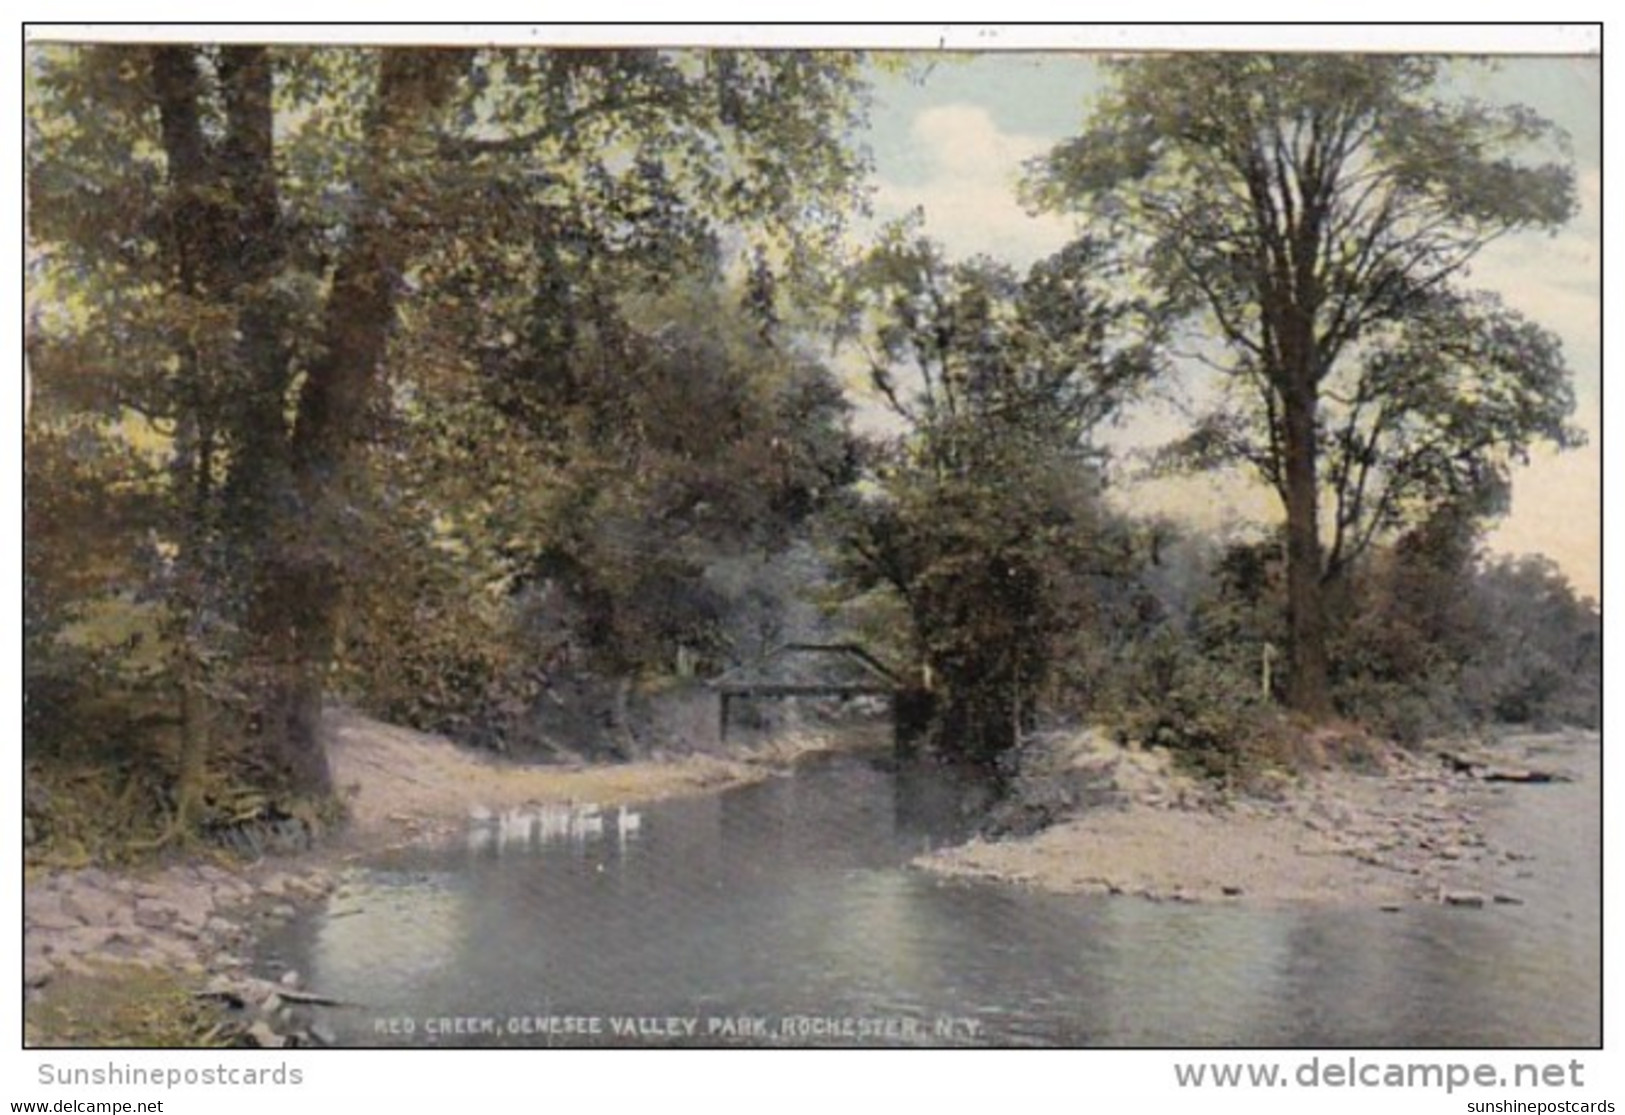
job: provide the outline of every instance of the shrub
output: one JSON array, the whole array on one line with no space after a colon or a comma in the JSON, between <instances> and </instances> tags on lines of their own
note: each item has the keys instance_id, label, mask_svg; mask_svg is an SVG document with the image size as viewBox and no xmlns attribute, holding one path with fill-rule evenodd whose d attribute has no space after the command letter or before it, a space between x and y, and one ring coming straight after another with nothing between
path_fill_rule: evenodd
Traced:
<instances>
[{"instance_id":1,"label":"shrub","mask_svg":"<svg viewBox=\"0 0 1625 1115\"><path fill-rule=\"evenodd\" d=\"M1262 694L1259 684L1228 664L1202 654L1171 630L1165 629L1149 638L1132 656L1125 670L1124 701L1119 721L1122 734L1147 746L1166 748L1182 766L1206 778L1239 785L1266 768L1294 764L1281 717Z\"/></svg>"}]
</instances>

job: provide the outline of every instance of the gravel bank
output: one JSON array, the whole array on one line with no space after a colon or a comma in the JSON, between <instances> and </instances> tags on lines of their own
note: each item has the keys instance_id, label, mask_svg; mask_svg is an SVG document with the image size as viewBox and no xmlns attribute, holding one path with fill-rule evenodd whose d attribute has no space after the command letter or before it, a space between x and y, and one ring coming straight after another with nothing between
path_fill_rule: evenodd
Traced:
<instances>
[{"instance_id":1,"label":"gravel bank","mask_svg":"<svg viewBox=\"0 0 1625 1115\"><path fill-rule=\"evenodd\" d=\"M1518 902L1518 882L1529 874L1525 852L1490 845L1480 817L1496 781L1515 780L1533 769L1519 764L1541 751L1541 736L1508 741L1489 754L1451 752L1453 763L1436 753L1390 752L1372 774L1331 770L1279 781L1265 797L1224 797L1171 770L1164 755L1122 749L1091 734L1051 742L1050 765L1073 773L1071 784L1085 788L1055 810L1061 819L1029 835L979 840L920 858L918 866L943 875L1000 879L1062 892L1120 894L1161 901L1349 904L1395 909L1417 902L1474 906Z\"/></svg>"}]
</instances>

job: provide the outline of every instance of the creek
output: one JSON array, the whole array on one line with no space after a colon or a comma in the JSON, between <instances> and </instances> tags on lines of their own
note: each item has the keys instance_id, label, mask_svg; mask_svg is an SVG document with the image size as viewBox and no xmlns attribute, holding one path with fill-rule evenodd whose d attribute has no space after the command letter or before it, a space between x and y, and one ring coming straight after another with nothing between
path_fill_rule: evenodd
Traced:
<instances>
[{"instance_id":1,"label":"creek","mask_svg":"<svg viewBox=\"0 0 1625 1115\"><path fill-rule=\"evenodd\" d=\"M1554 760L1577 775L1575 782L1495 787L1483 813L1491 838L1528 855L1516 905L1463 909L1423 904L1394 913L1356 908L1169 904L1122 897L1052 895L1008 884L943 880L909 865L918 854L971 834L978 789L939 771L896 771L864 754L824 755L782 778L716 794L622 810L555 806L472 820L460 842L394 853L371 864L325 904L260 942L264 969L296 968L314 990L362 1006L328 1012L324 1021L340 1045L954 1045L1101 1047L1591 1047L1600 1041L1600 754L1595 738L1565 742Z\"/></svg>"}]
</instances>

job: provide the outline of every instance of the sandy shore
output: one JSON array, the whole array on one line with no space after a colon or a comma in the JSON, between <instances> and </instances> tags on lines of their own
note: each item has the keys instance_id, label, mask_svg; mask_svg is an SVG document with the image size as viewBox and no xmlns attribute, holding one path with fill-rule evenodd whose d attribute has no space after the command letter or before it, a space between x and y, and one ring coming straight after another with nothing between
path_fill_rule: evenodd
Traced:
<instances>
[{"instance_id":1,"label":"sandy shore","mask_svg":"<svg viewBox=\"0 0 1625 1115\"><path fill-rule=\"evenodd\" d=\"M335 784L349 808L351 823L344 845L354 854L434 836L466 824L472 810L500 811L535 804L595 804L612 806L708 792L757 781L788 768L801 755L831 747L833 739L813 732L789 732L721 757L707 753L610 765L522 765L501 761L451 744L444 738L382 723L354 713L339 711L328 715L329 753Z\"/></svg>"},{"instance_id":2,"label":"sandy shore","mask_svg":"<svg viewBox=\"0 0 1625 1115\"><path fill-rule=\"evenodd\" d=\"M1273 798L1222 798L1168 769L1166 758L1082 737L1072 742L1064 761L1077 769L1093 766L1109 800L1028 837L982 840L922 857L917 866L943 875L1008 880L1059 892L1123 894L1156 900L1273 903L1329 903L1394 909L1419 902L1479 905L1516 902L1524 855L1517 849L1491 846L1480 819L1491 788L1471 773L1452 770L1435 755L1395 751L1385 758L1385 770L1364 775L1342 770L1318 772L1281 785Z\"/></svg>"}]
</instances>

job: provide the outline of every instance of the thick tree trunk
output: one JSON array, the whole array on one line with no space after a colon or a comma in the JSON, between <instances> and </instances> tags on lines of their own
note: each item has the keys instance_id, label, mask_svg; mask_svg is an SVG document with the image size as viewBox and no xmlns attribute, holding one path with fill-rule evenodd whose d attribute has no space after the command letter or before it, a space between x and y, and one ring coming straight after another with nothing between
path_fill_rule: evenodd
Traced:
<instances>
[{"instance_id":1,"label":"thick tree trunk","mask_svg":"<svg viewBox=\"0 0 1625 1115\"><path fill-rule=\"evenodd\" d=\"M232 298L236 310L238 375L229 404L235 451L226 497L235 529L234 544L239 556L250 562L264 543L265 526L290 502L289 433L286 398L292 371L286 309L270 285L285 266L287 248L282 231L274 152L273 73L268 51L262 46L225 47L219 60L228 125L223 141L222 176L231 200L227 240L219 249L227 256Z\"/></svg>"},{"instance_id":2,"label":"thick tree trunk","mask_svg":"<svg viewBox=\"0 0 1625 1115\"><path fill-rule=\"evenodd\" d=\"M343 595L349 508L353 507L355 458L366 431L395 316L398 283L409 262L410 245L392 218L401 201L391 183L392 173L414 156L407 148L411 133L448 100L468 55L455 51L397 50L384 55L377 98L369 120L361 212L332 279L323 326L323 356L311 366L300 394L289 450L289 498L273 508L269 520L274 529L261 562L252 626L257 636L261 675L260 705L264 755L286 788L302 795L330 792L331 773L319 728L326 679L332 663L338 615Z\"/></svg>"},{"instance_id":3,"label":"thick tree trunk","mask_svg":"<svg viewBox=\"0 0 1625 1115\"><path fill-rule=\"evenodd\" d=\"M377 94L367 120L356 223L332 279L323 328L322 357L309 368L291 425L285 403L291 370L285 314L269 286L286 259L275 168L273 66L263 46L228 47L221 52L218 69L226 110L226 132L218 148L211 148L201 125L202 76L196 47L155 47L152 72L171 184L169 215L178 277L186 292L237 308L239 378L232 396L233 461L225 495L249 574L246 626L262 757L274 782L295 793L326 793L332 779L319 729L324 685L334 651L355 446L361 441L394 318L397 285L411 250L394 219L401 204L397 170L423 153L410 150L421 125L450 98L470 53L446 50L390 50L383 55Z\"/></svg>"},{"instance_id":4,"label":"thick tree trunk","mask_svg":"<svg viewBox=\"0 0 1625 1115\"><path fill-rule=\"evenodd\" d=\"M175 778L176 822L182 829L190 826L201 798L210 755L197 619L203 608L207 525L211 508L215 418L195 345L179 331L175 339L189 411L178 424L176 478L190 487L177 564L179 572L172 603L179 618L172 628L173 646L170 659L180 720L180 741ZM180 291L192 299L202 295L207 274L206 233L209 223L200 217L213 177L198 110L201 79L195 50L189 46L154 47L151 70L167 164L166 174L171 200L163 245Z\"/></svg>"},{"instance_id":5,"label":"thick tree trunk","mask_svg":"<svg viewBox=\"0 0 1625 1115\"><path fill-rule=\"evenodd\" d=\"M332 642L339 590L338 573L316 554L299 555L307 548L286 537L272 541L261 564L251 621L254 643L253 674L261 756L276 785L298 794L325 794L332 789L331 772L320 728L325 679L332 657Z\"/></svg>"},{"instance_id":6,"label":"thick tree trunk","mask_svg":"<svg viewBox=\"0 0 1625 1115\"><path fill-rule=\"evenodd\" d=\"M324 330L326 354L311 370L300 398L292 449L289 499L270 510L273 533L263 542L251 626L254 636L263 753L281 782L296 793L325 793L331 789L331 776L319 730L326 678L333 660L335 631L343 594L347 508L352 505L354 452L364 435L373 392L387 347L395 307L391 277L403 265L399 245L388 245L380 225L359 229L334 278Z\"/></svg>"},{"instance_id":7,"label":"thick tree trunk","mask_svg":"<svg viewBox=\"0 0 1625 1115\"><path fill-rule=\"evenodd\" d=\"M1314 387L1305 385L1284 393L1283 435L1284 477L1287 526L1287 574L1290 669L1288 681L1288 706L1317 720L1329 717L1332 711L1328 682L1325 607L1322 578L1323 559L1319 531L1319 489L1316 440L1317 398Z\"/></svg>"}]
</instances>

